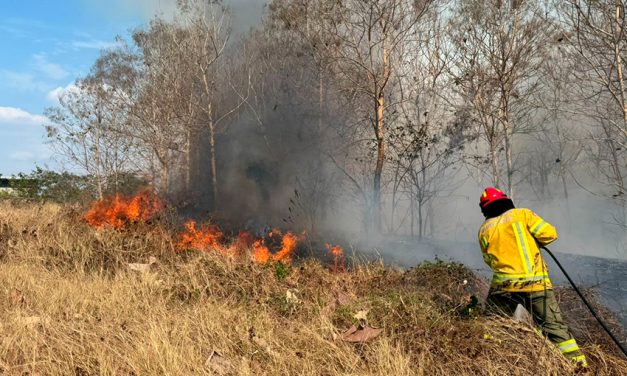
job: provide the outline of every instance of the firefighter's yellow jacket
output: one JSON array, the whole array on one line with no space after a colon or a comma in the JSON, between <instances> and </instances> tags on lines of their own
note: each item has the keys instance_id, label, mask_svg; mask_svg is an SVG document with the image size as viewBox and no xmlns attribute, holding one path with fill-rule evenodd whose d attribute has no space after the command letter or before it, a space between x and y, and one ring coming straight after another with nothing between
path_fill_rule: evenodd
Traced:
<instances>
[{"instance_id":1,"label":"firefighter's yellow jacket","mask_svg":"<svg viewBox=\"0 0 627 376\"><path fill-rule=\"evenodd\" d=\"M546 245L557 239L556 229L529 209L515 208L509 210L497 217L487 219L480 228L478 236L484 259L493 271L492 289L514 292L534 292L552 288L548 275L548 271L539 250L538 244Z\"/></svg>"}]
</instances>

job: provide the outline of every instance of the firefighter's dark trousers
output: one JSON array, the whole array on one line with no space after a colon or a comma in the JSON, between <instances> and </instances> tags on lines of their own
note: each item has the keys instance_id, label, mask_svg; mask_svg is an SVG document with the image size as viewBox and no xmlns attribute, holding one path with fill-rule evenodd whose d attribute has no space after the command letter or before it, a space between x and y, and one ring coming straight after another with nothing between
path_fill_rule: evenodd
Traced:
<instances>
[{"instance_id":1,"label":"firefighter's dark trousers","mask_svg":"<svg viewBox=\"0 0 627 376\"><path fill-rule=\"evenodd\" d=\"M491 289L486 302L488 312L500 314L508 316L512 316L518 304L520 304L531 313L534 322L548 339L555 344L564 355L574 361L583 365L587 365L585 357L576 342L562 318L561 312L553 290L548 290L536 292L514 292L500 291Z\"/></svg>"}]
</instances>

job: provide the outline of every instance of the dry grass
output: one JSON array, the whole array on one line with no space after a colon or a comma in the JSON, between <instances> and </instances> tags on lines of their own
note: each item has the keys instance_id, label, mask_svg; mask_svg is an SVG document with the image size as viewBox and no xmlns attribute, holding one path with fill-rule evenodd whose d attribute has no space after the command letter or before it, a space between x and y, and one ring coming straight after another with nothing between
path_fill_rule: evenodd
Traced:
<instances>
[{"instance_id":1,"label":"dry grass","mask_svg":"<svg viewBox=\"0 0 627 376\"><path fill-rule=\"evenodd\" d=\"M403 272L376 265L355 266L351 272L333 274L316 260L306 260L286 268L276 265L259 266L247 261L234 262L217 254L175 253L172 235L165 224L137 227L122 232L93 230L82 223L78 209L54 206L14 205L0 202L0 367L5 375L179 375L206 374L231 375L561 375L574 373L572 366L547 342L532 330L503 319L488 319L464 309L471 294L479 294L485 284L459 265L427 265ZM603 375L627 374L627 362L605 351L594 336L583 346L591 361L592 372ZM366 343L351 343L341 340L342 332L356 322L355 313L367 309L367 325L384 329L382 335ZM146 262L151 255L159 260L147 273L128 270L128 262Z\"/></svg>"}]
</instances>

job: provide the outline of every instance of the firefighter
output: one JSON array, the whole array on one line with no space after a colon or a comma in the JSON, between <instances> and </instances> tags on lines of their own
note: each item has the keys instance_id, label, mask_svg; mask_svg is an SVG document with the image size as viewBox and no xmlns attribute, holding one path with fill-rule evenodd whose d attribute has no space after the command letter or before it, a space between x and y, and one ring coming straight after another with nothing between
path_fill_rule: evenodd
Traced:
<instances>
[{"instance_id":1,"label":"firefighter","mask_svg":"<svg viewBox=\"0 0 627 376\"><path fill-rule=\"evenodd\" d=\"M548 270L540 253L538 245L545 246L557 239L556 229L529 209L515 208L511 199L499 189L490 187L485 189L480 199L480 208L486 219L479 230L478 237L484 260L493 271L493 277L486 304L488 311L511 316L519 303L529 311L535 323L548 338L562 353L580 366L587 367L587 360L563 320L548 274Z\"/></svg>"}]
</instances>

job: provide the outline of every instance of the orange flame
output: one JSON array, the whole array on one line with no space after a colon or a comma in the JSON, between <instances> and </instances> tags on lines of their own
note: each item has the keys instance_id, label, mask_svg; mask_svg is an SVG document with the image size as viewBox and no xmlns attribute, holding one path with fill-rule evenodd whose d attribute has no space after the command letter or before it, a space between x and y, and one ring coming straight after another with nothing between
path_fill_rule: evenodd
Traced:
<instances>
[{"instance_id":1,"label":"orange flame","mask_svg":"<svg viewBox=\"0 0 627 376\"><path fill-rule=\"evenodd\" d=\"M293 253L296 248L297 243L301 238L291 232L287 232L282 238L281 243L281 249L277 253L272 256L273 261L284 261L288 262L292 260L291 259Z\"/></svg>"},{"instance_id":2,"label":"orange flame","mask_svg":"<svg viewBox=\"0 0 627 376\"><path fill-rule=\"evenodd\" d=\"M107 199L99 200L93 203L91 207L84 217L87 223L96 228L107 227L111 227L115 229L119 229L129 223L141 222L145 222L157 216L163 210L164 206L163 202L156 197L151 191L145 190L130 198L126 198L119 195Z\"/></svg>"},{"instance_id":3,"label":"orange flame","mask_svg":"<svg viewBox=\"0 0 627 376\"><path fill-rule=\"evenodd\" d=\"M260 263L267 263L270 259L270 251L268 247L263 244L263 240L257 240L253 243L252 250L252 257L255 262Z\"/></svg>"},{"instance_id":4,"label":"orange flame","mask_svg":"<svg viewBox=\"0 0 627 376\"><path fill-rule=\"evenodd\" d=\"M252 257L255 262L263 264L270 261L285 262L290 263L294 252L299 241L301 241L304 235L296 235L291 232L287 232L284 236L280 230L275 229L268 233L269 240L280 238L281 243L280 248L276 253L272 253L271 249L266 243L266 239L260 239L255 241L252 246Z\"/></svg>"},{"instance_id":5,"label":"orange flame","mask_svg":"<svg viewBox=\"0 0 627 376\"><path fill-rule=\"evenodd\" d=\"M333 271L336 272L345 270L344 259L343 254L344 256L344 252L343 249L339 246L331 246L333 245L327 243L326 246L327 249L333 258L334 262L334 264Z\"/></svg>"},{"instance_id":6,"label":"orange flame","mask_svg":"<svg viewBox=\"0 0 627 376\"><path fill-rule=\"evenodd\" d=\"M251 249L255 241L255 240L254 236L250 233L246 231L241 231L238 235L233 247L240 251Z\"/></svg>"},{"instance_id":7,"label":"orange flame","mask_svg":"<svg viewBox=\"0 0 627 376\"><path fill-rule=\"evenodd\" d=\"M223 251L224 249L221 243L224 234L214 225L204 225L199 228L196 227L196 221L190 219L185 225L186 231L182 234L181 239L177 244L178 247L182 249L192 249L200 251L206 251L213 249Z\"/></svg>"},{"instance_id":8,"label":"orange flame","mask_svg":"<svg viewBox=\"0 0 627 376\"><path fill-rule=\"evenodd\" d=\"M183 250L191 249L199 251L207 251L214 250L232 256L240 256L245 252L250 251L252 260L257 263L264 264L271 261L290 262L298 243L304 236L304 234L299 236L288 231L284 236L280 230L272 230L266 238L256 239L251 233L244 231L240 232L235 240L228 246L223 232L215 225L205 224L198 225L195 221L191 220L185 224L185 232L180 235L180 240L177 244L177 248ZM270 250L275 247L280 249L275 252ZM276 244L280 239L280 248Z\"/></svg>"}]
</instances>

